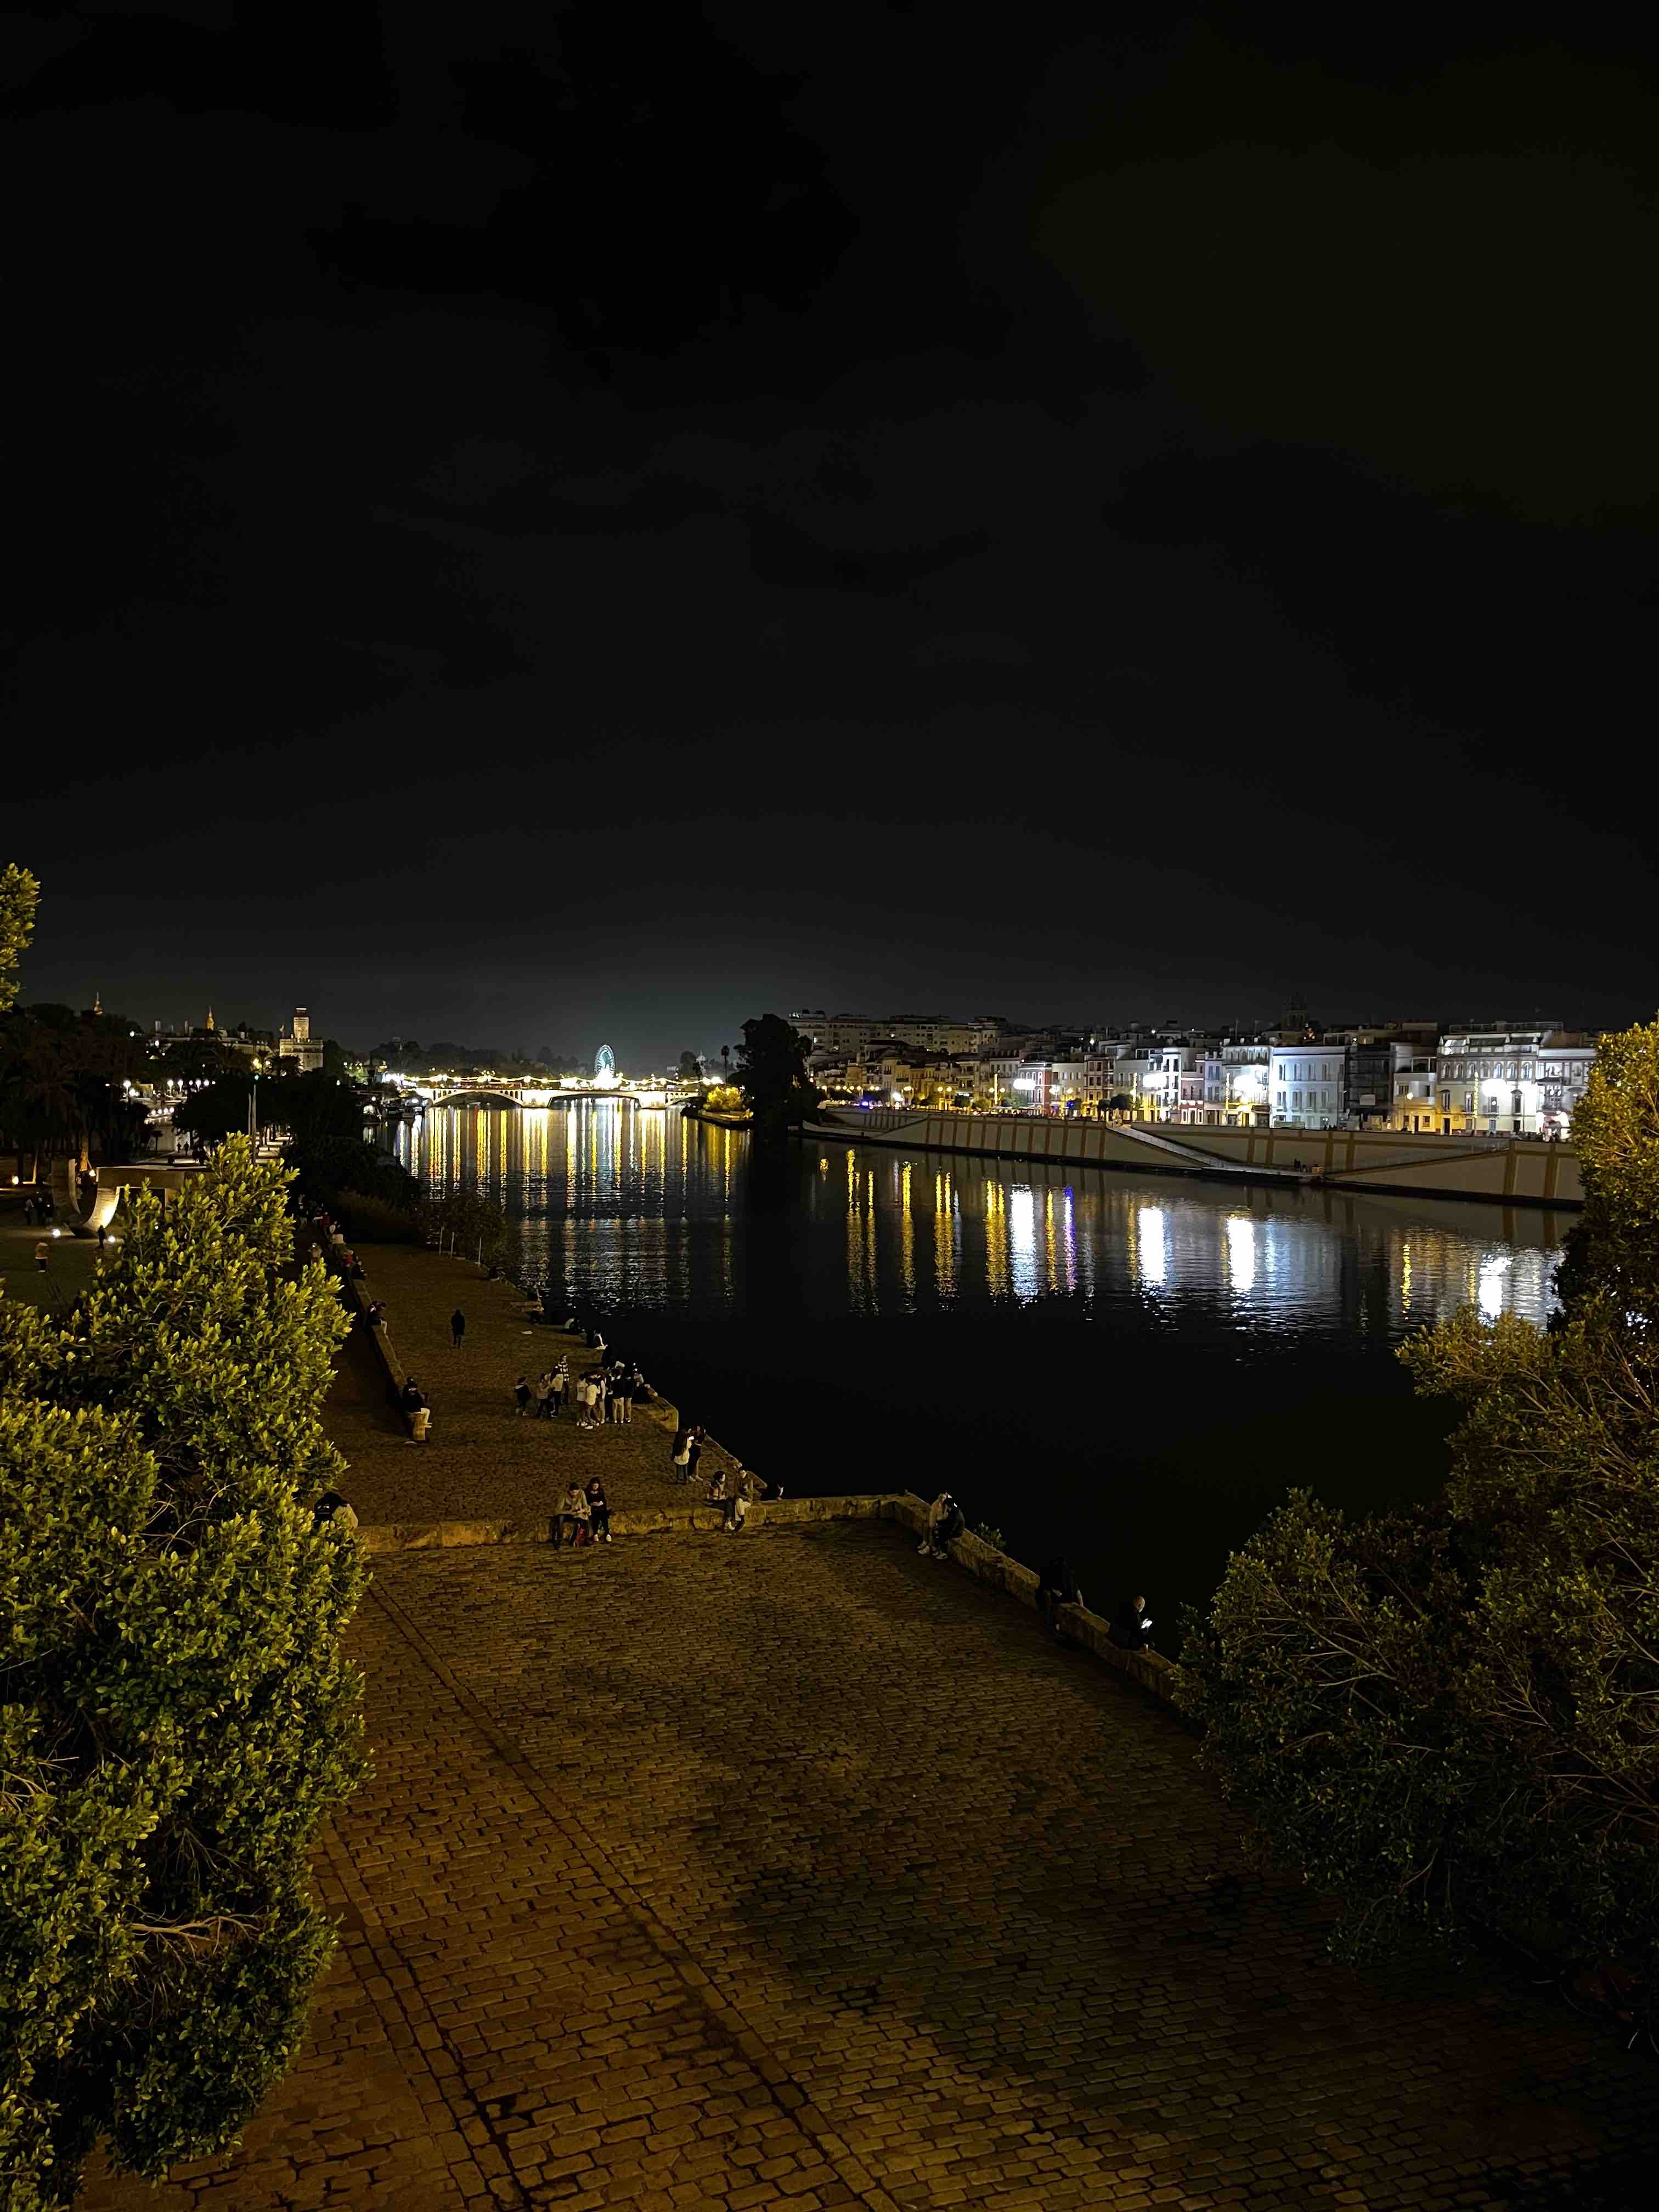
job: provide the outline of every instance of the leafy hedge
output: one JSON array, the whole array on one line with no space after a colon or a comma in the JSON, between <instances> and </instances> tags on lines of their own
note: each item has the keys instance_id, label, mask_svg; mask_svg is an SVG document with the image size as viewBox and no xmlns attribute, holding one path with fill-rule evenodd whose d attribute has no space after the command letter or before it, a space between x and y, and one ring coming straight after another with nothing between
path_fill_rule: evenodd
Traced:
<instances>
[{"instance_id":1,"label":"leafy hedge","mask_svg":"<svg viewBox=\"0 0 1659 2212\"><path fill-rule=\"evenodd\" d=\"M356 1540L337 1526L313 1527L312 1503L344 1474L319 1420L345 1317L320 1266L292 1274L283 1172L234 1139L163 1218L152 1196L137 1198L118 1255L66 1323L0 1299L0 1615L6 1665L0 1737L0 2149L9 2212L68 2204L86 2154L102 2135L117 2165L149 2176L227 2145L300 2045L311 1992L335 1939L312 1893L308 1856L319 1825L362 1773L361 1686L340 1644L366 1578Z\"/></svg>"},{"instance_id":2,"label":"leafy hedge","mask_svg":"<svg viewBox=\"0 0 1659 2212\"><path fill-rule=\"evenodd\" d=\"M1510 1316L1488 1325L1468 1308L1401 1350L1420 1392L1450 1398L1462 1410L1446 1492L1433 1509L1356 1522L1297 1492L1231 1564L1206 1617L1188 1625L1180 1689L1207 1731L1202 1754L1274 1856L1340 1899L1346 1943L1358 1950L1410 1925L1452 1939L1496 1929L1598 1977L1650 2022L1659 2008L1659 1023L1604 1040L1574 1127L1587 1201L1559 1280L1564 1309L1547 1333Z\"/></svg>"}]
</instances>

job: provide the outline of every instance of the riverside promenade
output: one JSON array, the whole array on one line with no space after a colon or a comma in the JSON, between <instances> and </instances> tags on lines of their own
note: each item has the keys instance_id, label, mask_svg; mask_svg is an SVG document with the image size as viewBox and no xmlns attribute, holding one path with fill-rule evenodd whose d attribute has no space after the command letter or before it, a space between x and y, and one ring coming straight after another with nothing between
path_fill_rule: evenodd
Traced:
<instances>
[{"instance_id":1,"label":"riverside promenade","mask_svg":"<svg viewBox=\"0 0 1659 2212\"><path fill-rule=\"evenodd\" d=\"M294 2212L324 2206L434 2212L470 2205L733 2212L763 2207L994 2208L1514 2208L1519 2212L1625 2212L1649 2204L1659 2133L1659 2077L1599 2025L1548 2005L1512 1978L1412 1954L1360 1972L1329 1961L1319 1899L1246 1867L1237 1824L1194 1766L1192 1740L1172 1712L1083 1654L1055 1647L1028 1609L916 1549L890 1521L754 1527L737 1538L679 1527L578 1555L527 1542L384 1553L351 1637L365 1678L376 1772L323 1843L317 1876L343 1932L303 2055L228 2159L182 2171L159 2192L95 2179L88 2212ZM628 1441L566 1437L490 1413L487 1377L472 1419L517 1453ZM382 1473L353 1470L358 1498L425 1455L388 1431ZM348 1451L374 1414L343 1386L330 1419ZM416 1255L447 1318L452 1265ZM372 1289L397 1306L371 1253Z\"/></svg>"},{"instance_id":2,"label":"riverside promenade","mask_svg":"<svg viewBox=\"0 0 1659 2212\"><path fill-rule=\"evenodd\" d=\"M705 1449L695 1491L672 1480L670 1429L660 1409L635 1408L629 1424L581 1431L571 1405L556 1421L517 1416L513 1384L567 1358L574 1376L595 1363L580 1337L529 1320L524 1295L505 1280L488 1281L467 1259L404 1247L362 1245L363 1292L386 1305L390 1346L399 1364L416 1378L432 1403L430 1440L416 1445L389 1398L383 1369L368 1332L358 1324L343 1349L327 1412L329 1431L352 1465L348 1492L362 1522L387 1528L422 1523L499 1522L543 1531L571 1481L601 1475L613 1510L686 1504L705 1497L709 1475L730 1459L718 1446ZM459 1305L468 1319L463 1349L452 1350L449 1320ZM620 1331L605 1356L630 1351ZM687 1405L683 1416L695 1423L698 1409Z\"/></svg>"}]
</instances>

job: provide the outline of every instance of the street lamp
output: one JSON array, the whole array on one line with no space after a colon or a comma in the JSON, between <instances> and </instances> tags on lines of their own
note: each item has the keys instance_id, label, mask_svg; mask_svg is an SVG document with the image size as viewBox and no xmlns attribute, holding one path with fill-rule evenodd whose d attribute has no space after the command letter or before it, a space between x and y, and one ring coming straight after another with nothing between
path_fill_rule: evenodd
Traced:
<instances>
[{"instance_id":1,"label":"street lamp","mask_svg":"<svg viewBox=\"0 0 1659 2212\"><path fill-rule=\"evenodd\" d=\"M256 1056L252 1062L252 1086L250 1103L249 1133L251 1142L257 1147L258 1132L257 1109L257 1088L261 1066L259 1060Z\"/></svg>"}]
</instances>

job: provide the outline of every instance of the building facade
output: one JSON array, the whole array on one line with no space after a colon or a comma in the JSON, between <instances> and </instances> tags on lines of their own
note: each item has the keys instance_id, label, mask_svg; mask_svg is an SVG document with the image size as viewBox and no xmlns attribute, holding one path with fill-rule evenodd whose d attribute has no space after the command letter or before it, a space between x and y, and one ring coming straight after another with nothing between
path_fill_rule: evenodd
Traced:
<instances>
[{"instance_id":1,"label":"building facade","mask_svg":"<svg viewBox=\"0 0 1659 2212\"><path fill-rule=\"evenodd\" d=\"M279 1060L299 1073L307 1073L321 1067L324 1055L321 1043L312 1042L307 1010L302 1006L294 1008L290 1027L278 1039L277 1048Z\"/></svg>"},{"instance_id":2,"label":"building facade","mask_svg":"<svg viewBox=\"0 0 1659 2212\"><path fill-rule=\"evenodd\" d=\"M1342 1125L1346 1110L1346 1046L1341 1041L1317 1042L1299 1041L1273 1043L1270 1050L1268 1090L1273 1125L1320 1129Z\"/></svg>"},{"instance_id":3,"label":"building facade","mask_svg":"<svg viewBox=\"0 0 1659 2212\"><path fill-rule=\"evenodd\" d=\"M1565 1138L1595 1057L1595 1042L1583 1033L1540 1028L1530 1030L1471 1031L1442 1036L1437 1075L1442 1133Z\"/></svg>"}]
</instances>

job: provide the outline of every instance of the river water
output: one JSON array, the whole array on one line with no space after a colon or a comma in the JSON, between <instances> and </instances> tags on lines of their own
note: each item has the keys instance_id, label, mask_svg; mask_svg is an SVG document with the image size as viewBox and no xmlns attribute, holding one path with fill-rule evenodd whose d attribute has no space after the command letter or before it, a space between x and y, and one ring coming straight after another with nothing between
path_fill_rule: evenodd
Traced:
<instances>
[{"instance_id":1,"label":"river water","mask_svg":"<svg viewBox=\"0 0 1659 2212\"><path fill-rule=\"evenodd\" d=\"M1432 1496L1445 1476L1444 1413L1414 1400L1394 1351L1413 1332L1464 1304L1544 1321L1567 1213L968 1159L866 1145L805 1144L781 1170L757 1177L745 1135L609 1101L556 1109L434 1109L401 1139L404 1164L434 1182L458 1182L501 1200L514 1222L517 1273L557 1288L746 1463L798 1492L947 1486L1031 1565L1063 1552L1099 1610L1144 1589L1163 1648L1174 1648L1178 1607L1212 1589L1229 1553L1293 1485L1356 1510Z\"/></svg>"}]
</instances>

